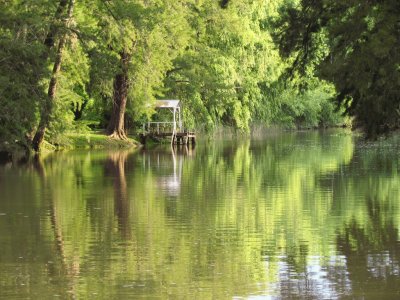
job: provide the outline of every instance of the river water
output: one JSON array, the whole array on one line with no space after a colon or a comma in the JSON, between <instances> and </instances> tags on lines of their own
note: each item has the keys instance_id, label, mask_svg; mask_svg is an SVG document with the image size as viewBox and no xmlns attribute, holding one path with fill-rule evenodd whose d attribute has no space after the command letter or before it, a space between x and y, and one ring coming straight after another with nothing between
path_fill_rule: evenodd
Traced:
<instances>
[{"instance_id":1,"label":"river water","mask_svg":"<svg viewBox=\"0 0 400 300\"><path fill-rule=\"evenodd\" d=\"M0 165L0 299L11 299L220 299L400 299L400 206L399 143L395 141L367 143L347 132L340 131L283 133L263 138L217 142L203 140L194 148L182 148L172 151L169 146L129 151L62 152L44 156L39 160Z\"/></svg>"}]
</instances>

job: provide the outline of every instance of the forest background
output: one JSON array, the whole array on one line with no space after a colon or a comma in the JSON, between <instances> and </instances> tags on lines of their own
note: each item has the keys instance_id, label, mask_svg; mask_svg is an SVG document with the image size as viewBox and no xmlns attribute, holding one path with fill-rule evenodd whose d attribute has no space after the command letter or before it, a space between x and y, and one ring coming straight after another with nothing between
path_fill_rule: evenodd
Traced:
<instances>
[{"instance_id":1,"label":"forest background","mask_svg":"<svg viewBox=\"0 0 400 300\"><path fill-rule=\"evenodd\" d=\"M247 133L254 124L292 128L304 128L349 125L362 129L369 138L394 131L399 127L400 103L399 49L400 41L400 5L397 0L380 1L284 0L247 0L241 1L189 0L0 0L0 151L10 152L18 148L40 150L45 140L52 145L67 146L72 144L77 135L87 135L94 131L104 131L110 138L123 140L139 131L142 124L155 113L151 105L156 99L178 99L182 100L185 128L210 131L221 126L228 126Z\"/></svg>"}]
</instances>

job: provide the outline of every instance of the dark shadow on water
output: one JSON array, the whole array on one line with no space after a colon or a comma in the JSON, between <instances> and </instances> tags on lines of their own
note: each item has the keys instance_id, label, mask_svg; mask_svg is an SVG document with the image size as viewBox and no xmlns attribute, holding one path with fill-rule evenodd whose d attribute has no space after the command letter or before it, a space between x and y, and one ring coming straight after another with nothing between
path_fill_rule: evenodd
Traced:
<instances>
[{"instance_id":1,"label":"dark shadow on water","mask_svg":"<svg viewBox=\"0 0 400 300\"><path fill-rule=\"evenodd\" d=\"M77 279L80 273L80 267L79 258L74 256L70 262L67 257L65 246L66 243L63 231L63 225L60 221L59 212L57 205L57 201L55 201L54 197L49 197L46 193L52 189L51 182L46 171L46 166L42 159L38 154L31 159L25 161L21 161L19 165L24 167L33 169L40 179L42 198L48 201L48 213L54 237L55 244L52 248L53 252L55 248L54 258L56 257L57 261L48 265L49 276L52 278L59 278L60 282L65 286L61 287L74 299L76 298L77 288L76 289Z\"/></svg>"},{"instance_id":2,"label":"dark shadow on water","mask_svg":"<svg viewBox=\"0 0 400 300\"><path fill-rule=\"evenodd\" d=\"M4 151L0 151L0 165L3 165L8 163L12 161L12 155L8 152Z\"/></svg>"},{"instance_id":3,"label":"dark shadow on water","mask_svg":"<svg viewBox=\"0 0 400 300\"><path fill-rule=\"evenodd\" d=\"M346 257L346 263L347 273L351 284L352 294L367 299L371 297L370 295L381 295L383 299L396 299L400 294L400 244L398 240L398 230L394 223L393 217L388 217L393 208L369 196L366 200L369 220L366 225L360 224L354 219L349 223L345 225L344 231L337 234L337 239L336 241L338 252Z\"/></svg>"},{"instance_id":4,"label":"dark shadow on water","mask_svg":"<svg viewBox=\"0 0 400 300\"><path fill-rule=\"evenodd\" d=\"M110 152L105 162L105 169L106 175L110 176L113 180L114 192L114 201L115 213L117 217L118 221L118 227L121 232L122 237L125 239L130 239L131 235L130 224L129 218L130 206L130 201L128 193L126 176L125 172L129 151L120 151L116 152Z\"/></svg>"}]
</instances>

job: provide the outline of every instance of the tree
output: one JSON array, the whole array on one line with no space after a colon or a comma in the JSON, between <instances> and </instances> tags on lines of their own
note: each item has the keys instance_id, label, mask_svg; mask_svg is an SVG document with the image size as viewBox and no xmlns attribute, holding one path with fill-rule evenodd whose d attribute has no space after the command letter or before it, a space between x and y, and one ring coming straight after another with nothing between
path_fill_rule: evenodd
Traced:
<instances>
[{"instance_id":1,"label":"tree","mask_svg":"<svg viewBox=\"0 0 400 300\"><path fill-rule=\"evenodd\" d=\"M281 74L287 63L281 59L271 37L271 16L277 16L277 6L285 0L262 1L172 0L83 0L79 1L65 0L0 0L0 144L0 149L8 151L18 143L38 151L44 139L55 145L69 145L69 133L90 129L87 124L96 124L110 136L119 139L125 139L127 130L134 124L147 120L153 112L150 104L157 98L178 98L182 100L186 128L203 125L209 130L219 125L230 126L243 131L249 130L251 123L257 121L295 125L305 122L313 125L322 123L323 110L331 111L331 105L325 105L331 90L330 86L312 78L311 92L293 93L293 87L283 85ZM313 29L313 48L308 47L308 57L296 60L309 62L307 69L308 74L318 65L318 71L322 74L323 58L328 57L329 49L325 32ZM290 23L282 23L282 29ZM334 78L341 76L340 71Z\"/></svg>"},{"instance_id":2,"label":"tree","mask_svg":"<svg viewBox=\"0 0 400 300\"><path fill-rule=\"evenodd\" d=\"M183 99L186 126L205 126L208 130L218 125L226 125L245 131L249 129L249 125L255 113L257 104L263 96L263 92L260 87L262 83L270 83L278 78L280 59L277 53L273 48L273 44L266 25L268 16L274 11L275 0L267 4L263 1L244 1L240 2L228 1L214 1L210 0L192 4L189 19L193 32L193 42L174 60L174 68L169 72L165 82L169 90L167 94Z\"/></svg>"},{"instance_id":3,"label":"tree","mask_svg":"<svg viewBox=\"0 0 400 300\"><path fill-rule=\"evenodd\" d=\"M172 66L171 62L187 43L188 27L185 19L186 13L186 1L115 1L111 2L103 1L100 6L102 13L98 21L97 39L101 42L93 57L97 59L94 68L105 75L101 78L94 74L97 87L97 92L102 90L105 95L111 100L111 112L107 127L107 134L115 138L126 139L125 124L125 116L127 111L130 118L138 118L149 113L149 105L157 96L162 94L162 82L166 73ZM104 70L108 70L107 74L104 74ZM112 73L112 78L107 75Z\"/></svg>"},{"instance_id":4,"label":"tree","mask_svg":"<svg viewBox=\"0 0 400 300\"><path fill-rule=\"evenodd\" d=\"M283 8L279 19L276 24L277 31L275 37L279 45L281 54L286 58L291 58L293 67L290 71L302 74L312 71L320 78L328 80L334 84L337 91L336 101L338 105L344 107L347 114L355 118L355 125L363 129L369 138L398 129L400 124L400 41L398 37L400 32L398 13L400 9L400 4L397 0L379 1L365 1L301 0L298 5L291 4Z\"/></svg>"},{"instance_id":5,"label":"tree","mask_svg":"<svg viewBox=\"0 0 400 300\"><path fill-rule=\"evenodd\" d=\"M12 152L22 146L27 150L31 147L30 143L31 135L37 121L37 114L41 101L45 98L43 78L47 72L44 58L47 48L43 42L46 38L47 26L52 20L49 16L53 6L46 0L34 1L0 1L0 86L0 150Z\"/></svg>"},{"instance_id":6,"label":"tree","mask_svg":"<svg viewBox=\"0 0 400 300\"><path fill-rule=\"evenodd\" d=\"M39 125L32 141L32 146L34 151L38 152L43 141L46 129L48 127L52 113L55 101L58 76L60 72L63 57L63 53L67 40L68 36L68 32L64 32L61 37L58 44L57 51L49 84L48 88L47 97L44 103L44 106L41 110L41 115ZM75 0L69 0L68 5L67 15L63 20L63 24L65 27L65 29L69 27L72 18ZM54 29L52 24L50 30L46 38L45 43L49 48L55 42L49 42L49 37L52 41L54 38ZM61 17L61 12L64 7L65 1L61 0L59 8L56 13L56 17Z\"/></svg>"},{"instance_id":7,"label":"tree","mask_svg":"<svg viewBox=\"0 0 400 300\"><path fill-rule=\"evenodd\" d=\"M107 129L107 134L111 137L122 139L126 139L126 136L124 126L124 120L126 108L128 94L129 84L128 69L131 58L131 55L128 50L124 49L124 50L120 52L120 60L121 68L120 73L116 74L115 77L113 87L113 106L110 120Z\"/></svg>"}]
</instances>

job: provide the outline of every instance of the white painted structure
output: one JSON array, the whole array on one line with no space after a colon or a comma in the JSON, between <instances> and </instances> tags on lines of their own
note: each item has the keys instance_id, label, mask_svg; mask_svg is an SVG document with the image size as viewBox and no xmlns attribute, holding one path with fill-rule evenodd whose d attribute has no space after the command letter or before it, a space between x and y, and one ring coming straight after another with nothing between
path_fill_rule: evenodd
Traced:
<instances>
[{"instance_id":1,"label":"white painted structure","mask_svg":"<svg viewBox=\"0 0 400 300\"><path fill-rule=\"evenodd\" d=\"M167 109L171 111L172 115L172 122L147 122L147 131L154 130L159 134L161 133L160 131L160 127L162 126L166 126L170 125L172 130L173 135L174 134L178 131L176 130L182 131L182 124L181 113L180 100L156 100L154 104L153 105L156 110L159 109ZM145 132L146 131L145 124L143 124L143 131Z\"/></svg>"},{"instance_id":2,"label":"white painted structure","mask_svg":"<svg viewBox=\"0 0 400 300\"><path fill-rule=\"evenodd\" d=\"M187 145L191 143L193 146L196 142L196 136L194 131L183 130L181 111L181 104L180 100L156 100L152 105L155 110L165 109L169 110L172 114L172 121L154 122L150 121L143 124L143 133L139 136L141 136L141 143L145 144L148 137L154 138L158 140L169 137L171 137L171 145L176 144Z\"/></svg>"}]
</instances>

